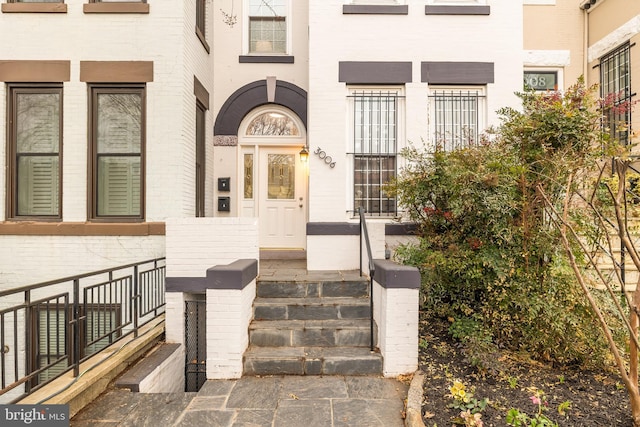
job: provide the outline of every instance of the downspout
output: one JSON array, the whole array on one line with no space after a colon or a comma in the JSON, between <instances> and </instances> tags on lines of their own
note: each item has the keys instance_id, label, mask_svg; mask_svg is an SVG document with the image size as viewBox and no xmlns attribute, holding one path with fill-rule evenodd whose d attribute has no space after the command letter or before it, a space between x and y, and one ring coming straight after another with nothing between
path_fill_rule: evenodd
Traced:
<instances>
[{"instance_id":1,"label":"downspout","mask_svg":"<svg viewBox=\"0 0 640 427\"><path fill-rule=\"evenodd\" d=\"M589 24L588 9L583 7L582 6L583 16L583 75L584 79L587 86L591 83L588 80L588 65L589 31Z\"/></svg>"}]
</instances>

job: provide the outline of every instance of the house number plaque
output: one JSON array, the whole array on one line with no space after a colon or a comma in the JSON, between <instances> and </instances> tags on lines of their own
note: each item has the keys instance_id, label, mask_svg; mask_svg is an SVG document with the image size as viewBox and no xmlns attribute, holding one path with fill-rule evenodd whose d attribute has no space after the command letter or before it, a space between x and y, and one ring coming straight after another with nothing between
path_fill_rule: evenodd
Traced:
<instances>
[{"instance_id":1,"label":"house number plaque","mask_svg":"<svg viewBox=\"0 0 640 427\"><path fill-rule=\"evenodd\" d=\"M327 155L325 151L323 151L319 146L316 151L312 153L318 155L319 158L324 161L324 163L328 165L330 168L334 168L337 162L333 161L332 157Z\"/></svg>"}]
</instances>

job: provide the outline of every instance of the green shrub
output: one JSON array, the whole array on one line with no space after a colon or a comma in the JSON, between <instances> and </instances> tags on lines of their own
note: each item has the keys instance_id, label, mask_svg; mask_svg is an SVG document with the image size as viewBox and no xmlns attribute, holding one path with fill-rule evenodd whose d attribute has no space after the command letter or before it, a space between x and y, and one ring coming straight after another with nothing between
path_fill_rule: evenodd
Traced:
<instances>
[{"instance_id":1,"label":"green shrub","mask_svg":"<svg viewBox=\"0 0 640 427\"><path fill-rule=\"evenodd\" d=\"M478 352L490 345L528 352L533 358L565 364L593 362L604 363L607 350L591 311L570 269L556 230L549 224L537 188L542 188L561 205L568 185L576 185L572 179L590 155L590 144L598 133L592 128L598 116L589 107L593 105L593 91L579 84L562 95L520 94L524 107L522 112L509 109L500 110L503 120L495 141L455 151L431 153L411 147L402 152L408 163L389 190L395 193L411 219L419 225L419 244L400 247L396 254L400 261L419 267L423 279L421 297L422 309L432 316L454 319L450 332Z\"/></svg>"}]
</instances>

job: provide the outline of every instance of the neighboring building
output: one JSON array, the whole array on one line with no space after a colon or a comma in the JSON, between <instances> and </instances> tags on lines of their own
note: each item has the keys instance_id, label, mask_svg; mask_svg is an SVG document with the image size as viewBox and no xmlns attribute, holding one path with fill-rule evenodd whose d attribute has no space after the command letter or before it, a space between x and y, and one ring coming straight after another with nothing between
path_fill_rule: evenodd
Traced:
<instances>
[{"instance_id":1,"label":"neighboring building","mask_svg":"<svg viewBox=\"0 0 640 427\"><path fill-rule=\"evenodd\" d=\"M640 80L640 61L636 44L640 39L640 3L621 0L590 0L581 3L585 16L585 33L587 37L585 58L586 58L588 82L600 84L600 95L604 98L610 98L617 105L635 101L636 87L634 83ZM633 142L633 132L640 124L640 112L637 107L634 111L618 111L614 108L605 113L604 125L614 138L628 144ZM633 148L633 153L638 154L637 149Z\"/></svg>"},{"instance_id":2,"label":"neighboring building","mask_svg":"<svg viewBox=\"0 0 640 427\"><path fill-rule=\"evenodd\" d=\"M579 8L576 0L524 0L524 63L525 81L528 85L537 90L561 90L576 82L579 76L585 74L584 49L584 15Z\"/></svg>"},{"instance_id":3,"label":"neighboring building","mask_svg":"<svg viewBox=\"0 0 640 427\"><path fill-rule=\"evenodd\" d=\"M601 97L608 99L617 106L634 102L635 91L633 83L640 77L640 62L634 53L640 33L640 3L621 0L524 0L524 18L525 82L538 90L563 89L576 82L579 76L584 76L588 85L599 85ZM613 138L628 144L632 143L633 133L640 123L640 111L613 108L605 113L603 125Z\"/></svg>"}]
</instances>

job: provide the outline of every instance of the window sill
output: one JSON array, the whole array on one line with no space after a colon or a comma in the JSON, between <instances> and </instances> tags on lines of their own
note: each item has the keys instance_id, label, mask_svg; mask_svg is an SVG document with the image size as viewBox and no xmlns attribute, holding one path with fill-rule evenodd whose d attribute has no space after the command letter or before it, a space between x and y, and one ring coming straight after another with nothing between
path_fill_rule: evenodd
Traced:
<instances>
[{"instance_id":1,"label":"window sill","mask_svg":"<svg viewBox=\"0 0 640 427\"><path fill-rule=\"evenodd\" d=\"M120 2L116 3L88 3L83 5L83 13L101 13L144 14L148 14L150 9L149 5L148 3L132 2Z\"/></svg>"},{"instance_id":2,"label":"window sill","mask_svg":"<svg viewBox=\"0 0 640 427\"><path fill-rule=\"evenodd\" d=\"M490 15L490 6L475 6L471 5L467 6L457 6L453 5L449 6L445 5L436 6L432 5L426 5L425 8L425 15Z\"/></svg>"},{"instance_id":3,"label":"window sill","mask_svg":"<svg viewBox=\"0 0 640 427\"><path fill-rule=\"evenodd\" d=\"M205 36L200 29L197 26L195 31L198 38L202 44L204 48L209 55L210 52L210 48L206 40Z\"/></svg>"},{"instance_id":4,"label":"window sill","mask_svg":"<svg viewBox=\"0 0 640 427\"><path fill-rule=\"evenodd\" d=\"M0 235L21 235L44 236L140 236L165 235L165 222L119 223L66 222L22 221L6 221L0 223Z\"/></svg>"},{"instance_id":5,"label":"window sill","mask_svg":"<svg viewBox=\"0 0 640 427\"><path fill-rule=\"evenodd\" d=\"M343 14L371 14L394 15L408 15L408 5L343 5Z\"/></svg>"},{"instance_id":6,"label":"window sill","mask_svg":"<svg viewBox=\"0 0 640 427\"><path fill-rule=\"evenodd\" d=\"M67 4L61 3L3 3L1 6L1 12L4 13L67 13Z\"/></svg>"},{"instance_id":7,"label":"window sill","mask_svg":"<svg viewBox=\"0 0 640 427\"><path fill-rule=\"evenodd\" d=\"M239 63L270 63L293 64L294 62L294 56L284 55L240 55L239 58Z\"/></svg>"}]
</instances>

